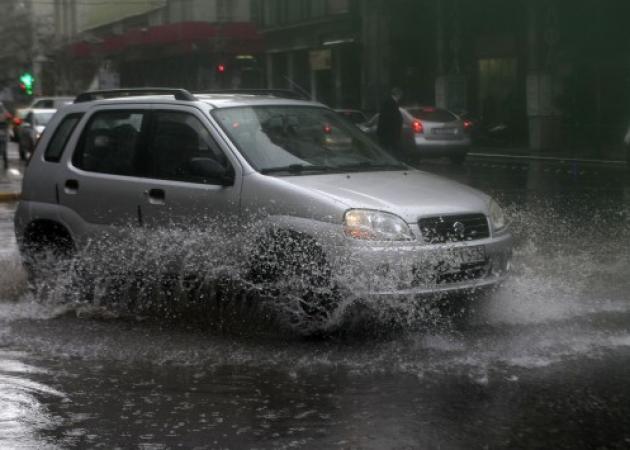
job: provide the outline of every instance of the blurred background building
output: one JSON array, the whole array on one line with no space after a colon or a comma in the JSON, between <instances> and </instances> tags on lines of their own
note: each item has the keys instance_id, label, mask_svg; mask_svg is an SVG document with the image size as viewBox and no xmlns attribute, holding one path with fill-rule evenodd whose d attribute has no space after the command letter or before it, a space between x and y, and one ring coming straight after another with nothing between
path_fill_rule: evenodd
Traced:
<instances>
[{"instance_id":1,"label":"blurred background building","mask_svg":"<svg viewBox=\"0 0 630 450\"><path fill-rule=\"evenodd\" d=\"M54 34L54 22L53 18L54 6L53 2L43 2L35 0L0 1L0 60L0 100L10 104L22 100L27 94L19 89L19 78L26 74L31 74L34 78L41 79L45 74L44 67L47 62L49 43ZM34 88L33 94L41 93L45 87L42 83L38 83Z\"/></svg>"},{"instance_id":2,"label":"blurred background building","mask_svg":"<svg viewBox=\"0 0 630 450\"><path fill-rule=\"evenodd\" d=\"M118 0L104 2L100 0L56 0L56 31L57 91L74 92L90 87L103 88L145 86L178 86L194 90L213 88L259 87L263 79L260 57L263 51L263 42L253 19L254 9L250 0L136 0L129 2Z\"/></svg>"},{"instance_id":3,"label":"blurred background building","mask_svg":"<svg viewBox=\"0 0 630 450\"><path fill-rule=\"evenodd\" d=\"M626 25L630 4L627 0L508 0L213 0L1 0L0 31L4 44L0 51L0 81L5 90L15 91L18 77L27 70L35 74L37 94L73 94L84 89L126 86L179 86L194 90L268 87L293 89L336 108L355 108L374 113L392 86L399 86L406 92L403 102L441 106L466 115L487 126L504 123L510 131L508 141L501 145L542 150L562 147L595 149L602 154L620 145L630 117L630 28Z\"/></svg>"}]
</instances>

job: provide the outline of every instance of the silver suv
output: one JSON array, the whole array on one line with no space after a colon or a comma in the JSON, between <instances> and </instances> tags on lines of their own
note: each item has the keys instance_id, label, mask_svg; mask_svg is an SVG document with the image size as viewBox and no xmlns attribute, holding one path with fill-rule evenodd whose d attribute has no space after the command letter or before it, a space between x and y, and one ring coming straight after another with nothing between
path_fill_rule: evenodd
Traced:
<instances>
[{"instance_id":1,"label":"silver suv","mask_svg":"<svg viewBox=\"0 0 630 450\"><path fill-rule=\"evenodd\" d=\"M88 242L132 230L161 228L177 224L200 224L217 219L251 225L246 233L258 235L248 262L251 278L260 282L286 276L285 270L307 275L319 285L324 280L365 298L433 293L439 291L459 291L491 286L503 280L509 270L513 242L502 209L488 196L472 188L408 167L380 149L371 139L332 110L321 104L266 95L238 94L191 94L185 90L148 89L84 93L73 104L58 111L38 143L24 177L22 198L15 216L16 236L27 267L33 268L42 249L67 254L86 246Z\"/></svg>"}]
</instances>

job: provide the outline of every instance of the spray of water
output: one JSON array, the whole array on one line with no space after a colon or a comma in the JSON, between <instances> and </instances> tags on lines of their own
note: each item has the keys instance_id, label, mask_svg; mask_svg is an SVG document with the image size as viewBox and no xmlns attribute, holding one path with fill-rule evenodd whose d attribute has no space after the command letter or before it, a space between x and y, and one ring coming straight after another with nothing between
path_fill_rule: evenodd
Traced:
<instances>
[{"instance_id":1,"label":"spray of water","mask_svg":"<svg viewBox=\"0 0 630 450\"><path fill-rule=\"evenodd\" d=\"M311 242L290 236L282 245L252 237L261 226L258 222L247 229L228 227L229 220L213 221L207 220L203 228L177 227L155 230L126 230L124 240L117 236L106 236L82 249L70 260L49 265L50 271L26 292L24 275L17 258L1 261L5 266L1 297L20 298L24 315L39 314L45 309L55 316L72 311L83 317L130 317L136 320L148 317L224 329L256 330L262 327L309 334L342 329L376 330L425 328L450 322L441 305L450 304L454 298L445 296L366 299L360 292L368 286L394 290L409 281L406 274L412 273L404 257L385 274L369 270L355 270L363 263L342 255L333 262L335 271L320 264L322 250ZM512 277L495 294L464 299L477 306L473 322L495 324L524 324L560 320L604 310L627 310L626 293L629 286L627 244L630 240L627 210L616 207L592 211L580 201L561 205L545 199L529 199L527 206L512 205L507 208L516 242ZM427 269L424 279L414 281L430 284L435 276ZM429 256L425 262L427 267L436 266Z\"/></svg>"}]
</instances>

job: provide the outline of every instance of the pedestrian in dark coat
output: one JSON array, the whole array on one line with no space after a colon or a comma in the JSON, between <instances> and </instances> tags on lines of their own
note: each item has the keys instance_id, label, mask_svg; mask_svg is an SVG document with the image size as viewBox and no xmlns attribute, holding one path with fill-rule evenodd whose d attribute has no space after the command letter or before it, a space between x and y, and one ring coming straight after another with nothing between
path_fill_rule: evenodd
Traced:
<instances>
[{"instance_id":1,"label":"pedestrian in dark coat","mask_svg":"<svg viewBox=\"0 0 630 450\"><path fill-rule=\"evenodd\" d=\"M402 132L403 118L399 108L399 102L402 96L402 91L398 88L393 88L389 97L381 105L378 123L377 132L378 140L382 147L389 151L394 155L399 156L402 152L402 143L401 136Z\"/></svg>"}]
</instances>

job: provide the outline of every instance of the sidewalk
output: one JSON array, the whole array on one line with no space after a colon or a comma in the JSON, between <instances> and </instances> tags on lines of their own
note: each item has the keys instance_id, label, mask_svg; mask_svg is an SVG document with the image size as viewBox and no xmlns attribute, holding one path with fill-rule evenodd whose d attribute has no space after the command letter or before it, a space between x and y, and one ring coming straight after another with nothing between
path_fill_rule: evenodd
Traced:
<instances>
[{"instance_id":1,"label":"sidewalk","mask_svg":"<svg viewBox=\"0 0 630 450\"><path fill-rule=\"evenodd\" d=\"M0 163L0 203L16 201L19 197L21 189L22 178L25 166L23 162L20 161L17 149L17 145L14 143L10 143L8 149L9 167L5 170Z\"/></svg>"}]
</instances>

